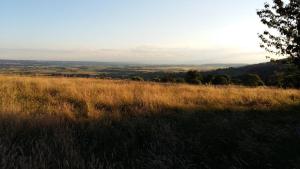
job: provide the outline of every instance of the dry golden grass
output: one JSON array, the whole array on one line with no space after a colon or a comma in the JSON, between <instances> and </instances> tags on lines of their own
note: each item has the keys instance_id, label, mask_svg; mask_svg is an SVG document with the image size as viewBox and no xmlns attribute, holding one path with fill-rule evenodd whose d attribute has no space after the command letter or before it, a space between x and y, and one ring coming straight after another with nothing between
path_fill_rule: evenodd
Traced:
<instances>
[{"instance_id":1,"label":"dry golden grass","mask_svg":"<svg viewBox=\"0 0 300 169\"><path fill-rule=\"evenodd\" d=\"M96 169L110 169L114 168L127 169L137 168L150 169L166 169L170 168L183 169L210 168L272 168L276 169L299 168L300 144L300 116L299 112L300 98L300 91L266 88L250 88L235 86L196 86L180 84L165 84L116 80L107 80L67 78L28 77L14 76L0 76L0 169L53 169L77 168Z\"/></svg>"},{"instance_id":2,"label":"dry golden grass","mask_svg":"<svg viewBox=\"0 0 300 169\"><path fill-rule=\"evenodd\" d=\"M237 110L268 109L296 105L300 103L300 90L290 90L266 88L250 88L234 86L196 86L180 84L163 84L143 82L136 82L120 80L110 80L57 78L37 77L0 76L0 113L4 114L9 113L15 113L19 115L36 115L40 114L61 115L67 115L71 117L102 117L108 115L119 117L126 115L134 115L152 113L165 113L174 111L221 110Z\"/></svg>"}]
</instances>

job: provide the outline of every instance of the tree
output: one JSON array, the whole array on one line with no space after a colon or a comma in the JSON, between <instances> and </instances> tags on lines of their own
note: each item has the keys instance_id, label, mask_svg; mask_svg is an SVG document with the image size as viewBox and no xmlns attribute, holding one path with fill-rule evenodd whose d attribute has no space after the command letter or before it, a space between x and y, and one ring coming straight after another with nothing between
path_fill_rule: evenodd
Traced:
<instances>
[{"instance_id":1,"label":"tree","mask_svg":"<svg viewBox=\"0 0 300 169\"><path fill-rule=\"evenodd\" d=\"M176 78L176 83L185 83L185 79L183 78Z\"/></svg>"},{"instance_id":2,"label":"tree","mask_svg":"<svg viewBox=\"0 0 300 169\"><path fill-rule=\"evenodd\" d=\"M195 70L191 70L187 72L186 75L185 79L187 83L196 84L201 84L202 78L201 74L197 71Z\"/></svg>"},{"instance_id":3,"label":"tree","mask_svg":"<svg viewBox=\"0 0 300 169\"><path fill-rule=\"evenodd\" d=\"M262 23L268 26L269 30L264 31L262 34L259 34L259 38L261 39L261 47L265 49L266 51L274 54L279 55L287 56L291 62L295 64L300 67L300 0L288 0L288 2L284 2L284 0L273 0L273 5L265 3L264 9L256 11L260 18Z\"/></svg>"},{"instance_id":4,"label":"tree","mask_svg":"<svg viewBox=\"0 0 300 169\"><path fill-rule=\"evenodd\" d=\"M270 85L287 88L300 88L300 70L298 69L289 69L288 71L284 72L276 72L271 76L270 77L268 82L269 84Z\"/></svg>"},{"instance_id":5,"label":"tree","mask_svg":"<svg viewBox=\"0 0 300 169\"><path fill-rule=\"evenodd\" d=\"M283 87L284 85L285 73L283 72L278 72L276 71L275 73L270 76L269 77L267 81L267 84L272 86Z\"/></svg>"},{"instance_id":6,"label":"tree","mask_svg":"<svg viewBox=\"0 0 300 169\"><path fill-rule=\"evenodd\" d=\"M284 82L283 87L288 88L300 88L300 73L296 73L298 74L290 74L284 78Z\"/></svg>"},{"instance_id":7,"label":"tree","mask_svg":"<svg viewBox=\"0 0 300 169\"><path fill-rule=\"evenodd\" d=\"M203 82L206 84L210 84L212 81L214 77L214 75L210 74L206 75L203 79Z\"/></svg>"},{"instance_id":8,"label":"tree","mask_svg":"<svg viewBox=\"0 0 300 169\"><path fill-rule=\"evenodd\" d=\"M131 78L131 80L138 81L143 81L145 80L141 77L139 76L135 76Z\"/></svg>"},{"instance_id":9,"label":"tree","mask_svg":"<svg viewBox=\"0 0 300 169\"><path fill-rule=\"evenodd\" d=\"M217 75L215 76L214 76L212 80L212 84L219 85L226 85L230 84L231 78L227 75Z\"/></svg>"},{"instance_id":10,"label":"tree","mask_svg":"<svg viewBox=\"0 0 300 169\"><path fill-rule=\"evenodd\" d=\"M255 74L246 74L241 77L241 82L243 85L250 86L263 86L264 84L264 83L260 77L259 75Z\"/></svg>"},{"instance_id":11,"label":"tree","mask_svg":"<svg viewBox=\"0 0 300 169\"><path fill-rule=\"evenodd\" d=\"M176 82L175 75L173 74L165 74L167 75L163 75L165 76L161 78L161 82L167 83L170 82Z\"/></svg>"},{"instance_id":12,"label":"tree","mask_svg":"<svg viewBox=\"0 0 300 169\"><path fill-rule=\"evenodd\" d=\"M152 81L157 82L161 82L161 79L158 77L156 77L152 79Z\"/></svg>"}]
</instances>

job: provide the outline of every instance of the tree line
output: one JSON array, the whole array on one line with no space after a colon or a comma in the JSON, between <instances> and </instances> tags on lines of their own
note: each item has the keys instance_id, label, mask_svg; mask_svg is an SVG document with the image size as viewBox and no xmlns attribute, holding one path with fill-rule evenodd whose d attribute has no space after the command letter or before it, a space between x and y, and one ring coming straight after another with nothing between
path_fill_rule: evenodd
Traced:
<instances>
[{"instance_id":1,"label":"tree line","mask_svg":"<svg viewBox=\"0 0 300 169\"><path fill-rule=\"evenodd\" d=\"M250 73L245 74L237 76L232 76L225 74L204 74L195 70L191 70L187 72L183 75L184 76L173 73L166 74L160 77L157 77L150 80L154 82L169 83L185 83L195 85L239 85L256 87L261 86L273 86L285 88L300 88L300 75L299 70L290 70L287 72L276 72L271 75L269 75L267 79L262 79L258 74ZM134 76L131 80L140 81L144 81L143 77L138 76Z\"/></svg>"}]
</instances>

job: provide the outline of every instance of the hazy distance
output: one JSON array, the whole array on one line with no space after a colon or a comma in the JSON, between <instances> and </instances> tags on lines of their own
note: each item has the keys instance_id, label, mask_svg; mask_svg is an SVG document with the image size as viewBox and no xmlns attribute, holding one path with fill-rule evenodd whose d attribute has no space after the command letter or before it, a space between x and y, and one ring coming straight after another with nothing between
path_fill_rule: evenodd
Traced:
<instances>
[{"instance_id":1,"label":"hazy distance","mask_svg":"<svg viewBox=\"0 0 300 169\"><path fill-rule=\"evenodd\" d=\"M198 0L150 0L141 1L137 0L112 1L98 0L83 1L79 0L43 0L31 0L23 1L11 0L0 3L0 59L43 60L86 61L115 62L126 62L160 64L197 64L220 63L245 63L249 64L268 61L263 57L267 54L259 46L257 35L264 27L260 24L259 19L256 15L256 10L263 7L265 0L242 1L236 0L225 1L221 0L210 1Z\"/></svg>"}]
</instances>

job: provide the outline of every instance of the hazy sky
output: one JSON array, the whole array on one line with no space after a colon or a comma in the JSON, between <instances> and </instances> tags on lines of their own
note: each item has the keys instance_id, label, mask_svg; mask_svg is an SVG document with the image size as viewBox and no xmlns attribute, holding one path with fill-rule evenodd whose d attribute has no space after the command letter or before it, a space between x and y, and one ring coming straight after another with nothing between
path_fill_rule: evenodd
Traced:
<instances>
[{"instance_id":1,"label":"hazy sky","mask_svg":"<svg viewBox=\"0 0 300 169\"><path fill-rule=\"evenodd\" d=\"M264 27L260 24L259 19L256 15L256 9L262 8L265 0L0 0L0 59L27 59L50 60L84 60L156 63L254 63L266 61L265 57L266 53L260 48L257 35Z\"/></svg>"}]
</instances>

